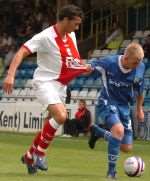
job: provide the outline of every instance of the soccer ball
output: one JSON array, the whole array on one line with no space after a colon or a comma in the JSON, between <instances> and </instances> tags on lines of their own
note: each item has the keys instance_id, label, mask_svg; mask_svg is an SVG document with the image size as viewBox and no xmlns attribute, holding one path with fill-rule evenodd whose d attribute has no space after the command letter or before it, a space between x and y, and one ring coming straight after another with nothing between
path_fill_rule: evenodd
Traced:
<instances>
[{"instance_id":1,"label":"soccer ball","mask_svg":"<svg viewBox=\"0 0 150 181\"><path fill-rule=\"evenodd\" d=\"M124 163L124 170L127 175L131 177L135 177L136 176L138 177L142 175L144 171L145 167L145 164L141 157L137 156L133 156L128 158L127 158Z\"/></svg>"}]
</instances>

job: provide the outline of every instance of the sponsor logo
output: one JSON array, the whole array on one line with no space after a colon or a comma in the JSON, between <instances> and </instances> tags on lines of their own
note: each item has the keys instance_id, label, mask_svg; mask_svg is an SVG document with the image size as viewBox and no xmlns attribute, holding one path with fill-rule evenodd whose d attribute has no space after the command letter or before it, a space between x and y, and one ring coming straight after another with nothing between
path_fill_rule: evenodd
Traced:
<instances>
[{"instance_id":1,"label":"sponsor logo","mask_svg":"<svg viewBox=\"0 0 150 181\"><path fill-rule=\"evenodd\" d=\"M38 116L33 115L32 112L16 112L12 114L10 114L6 113L3 109L1 112L0 110L0 127L3 128L8 128L25 129L41 129L42 127L43 122L43 118L44 118L42 113Z\"/></svg>"},{"instance_id":2,"label":"sponsor logo","mask_svg":"<svg viewBox=\"0 0 150 181\"><path fill-rule=\"evenodd\" d=\"M117 87L129 87L130 85L124 82L119 81L115 81L111 79L109 79L109 84L113 85Z\"/></svg>"}]
</instances>

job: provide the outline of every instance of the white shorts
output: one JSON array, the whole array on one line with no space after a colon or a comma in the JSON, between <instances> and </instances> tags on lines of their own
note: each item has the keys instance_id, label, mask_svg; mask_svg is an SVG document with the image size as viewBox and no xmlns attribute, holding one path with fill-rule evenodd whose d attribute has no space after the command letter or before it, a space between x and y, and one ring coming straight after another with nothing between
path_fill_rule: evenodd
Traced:
<instances>
[{"instance_id":1,"label":"white shorts","mask_svg":"<svg viewBox=\"0 0 150 181\"><path fill-rule=\"evenodd\" d=\"M52 104L63 103L65 102L66 94L66 86L65 86L59 82L57 81L52 80L48 81L41 81L33 80L33 88L35 92L35 96L36 96L38 101L46 108L48 107L48 105Z\"/></svg>"}]
</instances>

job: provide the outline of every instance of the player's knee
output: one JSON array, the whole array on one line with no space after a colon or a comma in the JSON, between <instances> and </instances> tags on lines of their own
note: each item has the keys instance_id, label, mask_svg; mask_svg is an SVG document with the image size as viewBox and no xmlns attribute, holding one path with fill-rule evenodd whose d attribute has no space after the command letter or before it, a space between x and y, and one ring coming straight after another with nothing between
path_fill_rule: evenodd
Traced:
<instances>
[{"instance_id":1,"label":"player's knee","mask_svg":"<svg viewBox=\"0 0 150 181\"><path fill-rule=\"evenodd\" d=\"M124 135L124 128L123 127L119 127L116 132L118 133L116 134L120 137L123 137Z\"/></svg>"},{"instance_id":2,"label":"player's knee","mask_svg":"<svg viewBox=\"0 0 150 181\"><path fill-rule=\"evenodd\" d=\"M122 150L120 151L127 153L132 151L133 146L131 145L130 145L124 144L126 145L121 145L120 149Z\"/></svg>"},{"instance_id":3,"label":"player's knee","mask_svg":"<svg viewBox=\"0 0 150 181\"><path fill-rule=\"evenodd\" d=\"M57 117L57 119L59 122L59 124L63 124L66 120L67 118L67 114L64 110L64 113L63 111L59 113Z\"/></svg>"},{"instance_id":4,"label":"player's knee","mask_svg":"<svg viewBox=\"0 0 150 181\"><path fill-rule=\"evenodd\" d=\"M124 135L124 128L122 124L119 124L112 127L112 132L113 136L118 138L122 139Z\"/></svg>"}]
</instances>

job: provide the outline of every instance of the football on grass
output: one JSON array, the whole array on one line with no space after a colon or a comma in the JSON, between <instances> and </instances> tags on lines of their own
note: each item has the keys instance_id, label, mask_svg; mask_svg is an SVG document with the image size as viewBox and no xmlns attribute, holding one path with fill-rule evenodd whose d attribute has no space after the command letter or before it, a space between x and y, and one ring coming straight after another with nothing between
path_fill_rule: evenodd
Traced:
<instances>
[{"instance_id":1,"label":"football on grass","mask_svg":"<svg viewBox=\"0 0 150 181\"><path fill-rule=\"evenodd\" d=\"M138 177L142 175L144 171L145 167L145 164L141 157L137 156L131 156L133 157L128 157L124 162L124 170L126 174L127 175L131 177L136 177L136 176Z\"/></svg>"}]
</instances>

